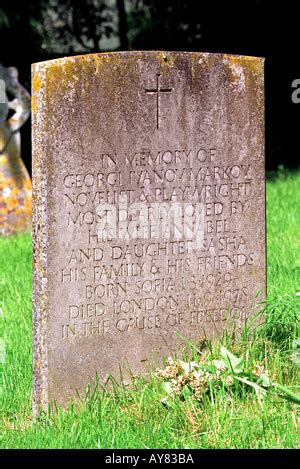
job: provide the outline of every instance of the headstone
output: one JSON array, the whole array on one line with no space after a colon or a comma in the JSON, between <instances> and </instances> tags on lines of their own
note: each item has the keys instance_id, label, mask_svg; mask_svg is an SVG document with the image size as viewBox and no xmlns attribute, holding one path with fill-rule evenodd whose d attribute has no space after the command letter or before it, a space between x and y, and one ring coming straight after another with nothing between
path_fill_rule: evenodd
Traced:
<instances>
[{"instance_id":1,"label":"headstone","mask_svg":"<svg viewBox=\"0 0 300 469\"><path fill-rule=\"evenodd\" d=\"M185 337L196 343L206 337L217 336L234 321L238 328L244 324L265 292L265 220L263 60L259 58L216 54L180 52L125 52L97 54L66 58L35 64L33 68L33 172L34 194L34 404L36 409L54 400L62 404L95 379L96 372L102 383L110 373L118 378L120 364L135 374L146 371L148 365L181 350Z\"/></svg>"},{"instance_id":2,"label":"headstone","mask_svg":"<svg viewBox=\"0 0 300 469\"><path fill-rule=\"evenodd\" d=\"M7 68L0 64L0 235L6 235L31 230L32 200L31 179L25 166L21 158L20 129L30 115L30 96L26 89L18 82L18 70L14 67Z\"/></svg>"}]
</instances>

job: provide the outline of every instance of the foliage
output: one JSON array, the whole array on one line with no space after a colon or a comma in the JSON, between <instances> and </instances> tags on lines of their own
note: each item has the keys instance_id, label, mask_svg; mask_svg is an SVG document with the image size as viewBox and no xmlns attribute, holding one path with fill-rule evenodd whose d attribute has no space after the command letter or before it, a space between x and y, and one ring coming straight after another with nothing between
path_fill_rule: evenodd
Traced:
<instances>
[{"instance_id":1,"label":"foliage","mask_svg":"<svg viewBox=\"0 0 300 469\"><path fill-rule=\"evenodd\" d=\"M127 35L126 22L126 13L123 0L112 1L102 0L32 0L28 3L20 0L2 0L0 7L0 41L7 46L2 49L0 61L12 61L17 64L27 60L29 65L33 61L45 60L64 54L75 54L95 52L108 49L116 49L119 45L127 47L126 38L124 39L124 31ZM27 41L20 41L20 30L24 35ZM124 45L119 36L125 41Z\"/></svg>"},{"instance_id":2,"label":"foliage","mask_svg":"<svg viewBox=\"0 0 300 469\"><path fill-rule=\"evenodd\" d=\"M298 395L286 387L271 381L268 371L264 369L263 365L255 363L250 368L246 369L243 357L238 358L223 346L221 346L219 359L212 359L209 361L193 361L187 362L180 360L174 360L168 357L168 365L163 369L159 369L156 374L162 380L162 389L168 396L162 398L162 404L172 407L173 402L169 399L178 396L181 400L194 399L199 403L203 402L205 396L210 396L213 405L221 391L223 395L229 393L233 387L235 392L239 392L238 388L245 385L254 390L260 403L262 398L269 392L275 390L280 391L280 396L296 404L300 404L300 394Z\"/></svg>"},{"instance_id":3,"label":"foliage","mask_svg":"<svg viewBox=\"0 0 300 469\"><path fill-rule=\"evenodd\" d=\"M129 43L131 48L154 49L161 48L163 43L163 48L168 50L196 50L199 46L203 35L202 28L203 15L201 15L201 9L204 13L207 9L207 5L202 5L202 8L197 8L194 2L183 0L167 0L160 2L153 0L137 0L131 2L128 15Z\"/></svg>"},{"instance_id":4,"label":"foliage","mask_svg":"<svg viewBox=\"0 0 300 469\"><path fill-rule=\"evenodd\" d=\"M114 9L111 4L102 0L86 0L83 2L80 0L43 0L42 4L40 21L37 25L37 30L41 38L42 46L49 53L57 54L66 53L83 53L101 50L100 42L102 38L110 38L115 31L114 18Z\"/></svg>"},{"instance_id":5,"label":"foliage","mask_svg":"<svg viewBox=\"0 0 300 469\"><path fill-rule=\"evenodd\" d=\"M283 350L291 350L293 344L298 337L300 337L300 310L296 295L287 294L269 300L261 314L264 318L263 328L261 330L262 335L267 339L275 343L277 347Z\"/></svg>"}]
</instances>

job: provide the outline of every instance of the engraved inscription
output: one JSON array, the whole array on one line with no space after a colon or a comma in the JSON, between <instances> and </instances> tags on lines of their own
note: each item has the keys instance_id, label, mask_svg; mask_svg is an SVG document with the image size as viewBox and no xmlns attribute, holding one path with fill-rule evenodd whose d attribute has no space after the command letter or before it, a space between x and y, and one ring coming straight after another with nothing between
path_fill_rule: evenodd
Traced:
<instances>
[{"instance_id":1,"label":"engraved inscription","mask_svg":"<svg viewBox=\"0 0 300 469\"><path fill-rule=\"evenodd\" d=\"M244 319L248 316L249 288L238 280L238 272L254 265L255 253L248 249L247 231L237 232L235 218L247 215L252 191L253 172L250 164L222 165L219 160L221 152L216 146L200 146L184 150L164 149L147 149L126 151L122 154L100 152L100 172L75 172L63 176L63 208L66 214L67 226L81 230L83 244L72 246L66 253L66 262L60 271L60 282L65 283L77 283L80 293L80 301L68 306L64 313L62 338L91 337L102 334L123 333L136 329L158 331L161 327L183 325L194 327L201 322L224 322L226 317ZM127 168L127 176L124 180L123 163ZM157 81L157 91L163 91Z\"/></svg>"}]
</instances>

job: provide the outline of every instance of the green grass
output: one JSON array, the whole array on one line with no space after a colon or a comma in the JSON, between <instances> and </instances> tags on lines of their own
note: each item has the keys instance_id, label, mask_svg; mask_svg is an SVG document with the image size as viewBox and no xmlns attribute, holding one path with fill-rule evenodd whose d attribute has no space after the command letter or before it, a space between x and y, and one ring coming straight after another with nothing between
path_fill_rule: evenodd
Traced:
<instances>
[{"instance_id":1,"label":"green grass","mask_svg":"<svg viewBox=\"0 0 300 469\"><path fill-rule=\"evenodd\" d=\"M0 319L0 335L6 342L6 360L2 367L2 375L0 403L0 448L292 448L299 447L299 407L273 395L267 396L260 407L254 392L235 389L227 396L221 389L216 395L213 403L208 397L201 405L175 400L173 408L169 409L161 404L161 390L156 378L138 378L131 387L115 386L114 390L90 392L81 403L72 405L67 411L59 411L55 416L43 415L34 423L31 418L32 380L32 346L31 295L31 238L27 235L0 239L0 306L3 315ZM266 324L253 339L245 334L238 342L224 344L231 350L244 355L249 362L263 363L269 370L271 377L279 383L289 386L299 386L299 369L291 360L291 343L299 331L299 299L295 293L300 290L299 273L300 259L300 173L281 174L267 184L268 307ZM218 347L216 344L211 352L213 356L218 356Z\"/></svg>"}]
</instances>

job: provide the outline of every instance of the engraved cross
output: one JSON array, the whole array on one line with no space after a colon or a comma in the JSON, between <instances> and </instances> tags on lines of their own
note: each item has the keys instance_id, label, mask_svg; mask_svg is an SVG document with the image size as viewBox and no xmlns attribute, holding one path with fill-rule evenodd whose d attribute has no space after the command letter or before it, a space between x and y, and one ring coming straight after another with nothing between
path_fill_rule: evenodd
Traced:
<instances>
[{"instance_id":1,"label":"engraved cross","mask_svg":"<svg viewBox=\"0 0 300 469\"><path fill-rule=\"evenodd\" d=\"M156 79L156 88L154 89L145 89L146 93L152 94L156 95L156 123L157 129L159 129L160 113L160 93L170 93L172 90L172 88L160 88L159 82L160 74L157 74Z\"/></svg>"}]
</instances>

